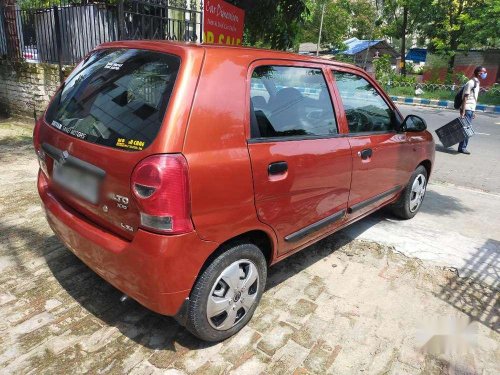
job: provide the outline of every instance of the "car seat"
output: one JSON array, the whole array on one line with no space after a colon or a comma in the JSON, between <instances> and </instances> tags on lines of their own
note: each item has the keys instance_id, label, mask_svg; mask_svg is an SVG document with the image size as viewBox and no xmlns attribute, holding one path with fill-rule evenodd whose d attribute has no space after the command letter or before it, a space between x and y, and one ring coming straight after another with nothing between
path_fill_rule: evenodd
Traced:
<instances>
[{"instance_id":1,"label":"car seat","mask_svg":"<svg viewBox=\"0 0 500 375\"><path fill-rule=\"evenodd\" d=\"M305 113L304 102L304 98L300 92L300 91L292 87L288 87L281 90L270 100L269 107L271 111L270 121L274 129L278 132L284 132L288 130L305 130L304 117Z\"/></svg>"}]
</instances>

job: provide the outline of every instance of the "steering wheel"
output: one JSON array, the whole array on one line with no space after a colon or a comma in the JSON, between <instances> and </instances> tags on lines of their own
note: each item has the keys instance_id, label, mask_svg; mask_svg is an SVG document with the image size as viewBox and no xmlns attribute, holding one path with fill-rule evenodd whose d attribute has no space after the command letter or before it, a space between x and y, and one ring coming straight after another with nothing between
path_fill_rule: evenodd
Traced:
<instances>
[{"instance_id":1,"label":"steering wheel","mask_svg":"<svg viewBox=\"0 0 500 375\"><path fill-rule=\"evenodd\" d=\"M364 132L371 131L372 123L367 115L361 112L351 109L353 110L346 110L346 115L348 123L349 129L352 132Z\"/></svg>"}]
</instances>

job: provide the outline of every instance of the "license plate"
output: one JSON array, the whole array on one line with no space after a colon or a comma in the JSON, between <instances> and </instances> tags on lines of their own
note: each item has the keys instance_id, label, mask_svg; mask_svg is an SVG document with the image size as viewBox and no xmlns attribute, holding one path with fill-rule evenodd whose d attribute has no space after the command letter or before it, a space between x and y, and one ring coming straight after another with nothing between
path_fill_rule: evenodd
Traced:
<instances>
[{"instance_id":1,"label":"license plate","mask_svg":"<svg viewBox=\"0 0 500 375\"><path fill-rule=\"evenodd\" d=\"M98 195L99 181L97 177L77 168L62 164L57 161L54 161L53 176L53 180L59 185L73 194L82 198L94 204L98 203Z\"/></svg>"}]
</instances>

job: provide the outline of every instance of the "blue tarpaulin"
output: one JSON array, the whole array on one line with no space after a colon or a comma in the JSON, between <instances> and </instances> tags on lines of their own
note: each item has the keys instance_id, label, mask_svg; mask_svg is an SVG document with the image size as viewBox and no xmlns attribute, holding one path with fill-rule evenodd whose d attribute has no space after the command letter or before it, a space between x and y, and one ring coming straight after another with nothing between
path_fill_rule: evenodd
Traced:
<instances>
[{"instance_id":1,"label":"blue tarpaulin","mask_svg":"<svg viewBox=\"0 0 500 375\"><path fill-rule=\"evenodd\" d=\"M341 52L342 54L347 55L354 55L383 41L384 40L360 40L356 38L352 38L348 40L343 43L347 46L347 49Z\"/></svg>"},{"instance_id":2,"label":"blue tarpaulin","mask_svg":"<svg viewBox=\"0 0 500 375\"><path fill-rule=\"evenodd\" d=\"M425 62L426 58L427 50L423 48L411 48L408 52L405 58L406 60L410 60L416 62Z\"/></svg>"}]
</instances>

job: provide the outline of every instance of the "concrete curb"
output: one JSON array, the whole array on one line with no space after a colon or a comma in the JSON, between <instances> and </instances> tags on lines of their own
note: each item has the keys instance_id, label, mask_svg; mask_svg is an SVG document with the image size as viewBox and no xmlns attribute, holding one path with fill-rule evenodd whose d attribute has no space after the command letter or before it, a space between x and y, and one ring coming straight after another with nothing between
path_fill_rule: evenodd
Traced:
<instances>
[{"instance_id":1,"label":"concrete curb","mask_svg":"<svg viewBox=\"0 0 500 375\"><path fill-rule=\"evenodd\" d=\"M395 103L408 104L415 104L424 106L445 108L454 109L454 104L452 101L427 99L421 98L409 97L391 96L391 98ZM485 105L479 104L476 106L476 110L491 113L500 113L500 105L492 106L494 105Z\"/></svg>"}]
</instances>

